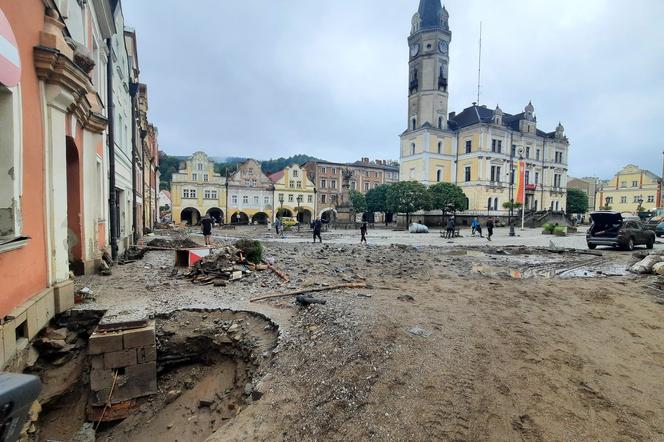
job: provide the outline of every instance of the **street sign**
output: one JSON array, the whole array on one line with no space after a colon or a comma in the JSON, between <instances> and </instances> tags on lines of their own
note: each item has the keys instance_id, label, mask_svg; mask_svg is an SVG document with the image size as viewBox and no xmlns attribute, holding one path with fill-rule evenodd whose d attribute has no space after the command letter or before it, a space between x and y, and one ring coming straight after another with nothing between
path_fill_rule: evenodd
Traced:
<instances>
[{"instance_id":1,"label":"street sign","mask_svg":"<svg viewBox=\"0 0 664 442\"><path fill-rule=\"evenodd\" d=\"M18 47L15 37L9 22L0 8L0 84L9 87L13 87L19 84L21 72L20 59Z\"/></svg>"}]
</instances>

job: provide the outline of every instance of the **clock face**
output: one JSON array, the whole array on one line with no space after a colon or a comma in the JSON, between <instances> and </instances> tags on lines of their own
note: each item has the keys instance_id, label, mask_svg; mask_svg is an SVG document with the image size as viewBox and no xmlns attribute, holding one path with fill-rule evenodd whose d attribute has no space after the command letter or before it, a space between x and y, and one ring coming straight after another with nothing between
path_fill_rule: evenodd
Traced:
<instances>
[{"instance_id":1,"label":"clock face","mask_svg":"<svg viewBox=\"0 0 664 442\"><path fill-rule=\"evenodd\" d=\"M419 44L413 44L410 49L410 53L411 57L415 57L419 52L420 47Z\"/></svg>"},{"instance_id":2,"label":"clock face","mask_svg":"<svg viewBox=\"0 0 664 442\"><path fill-rule=\"evenodd\" d=\"M448 53L448 44L446 41L442 40L439 43L439 49L441 53L446 54Z\"/></svg>"}]
</instances>

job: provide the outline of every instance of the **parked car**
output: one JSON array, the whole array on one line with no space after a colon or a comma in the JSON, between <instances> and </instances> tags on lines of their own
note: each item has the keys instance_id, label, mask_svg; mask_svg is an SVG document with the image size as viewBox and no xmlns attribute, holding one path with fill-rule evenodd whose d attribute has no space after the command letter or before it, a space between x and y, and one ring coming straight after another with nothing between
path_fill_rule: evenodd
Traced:
<instances>
[{"instance_id":1,"label":"parked car","mask_svg":"<svg viewBox=\"0 0 664 442\"><path fill-rule=\"evenodd\" d=\"M295 226L298 224L299 224L295 217L281 217L281 221L283 225L284 226L288 228Z\"/></svg>"},{"instance_id":2,"label":"parked car","mask_svg":"<svg viewBox=\"0 0 664 442\"><path fill-rule=\"evenodd\" d=\"M657 227L660 223L664 222L664 216L654 216L644 222L644 227L647 229L655 231Z\"/></svg>"},{"instance_id":3,"label":"parked car","mask_svg":"<svg viewBox=\"0 0 664 442\"><path fill-rule=\"evenodd\" d=\"M656 226L655 231L656 236L660 237L664 235L664 222L661 222Z\"/></svg>"},{"instance_id":4,"label":"parked car","mask_svg":"<svg viewBox=\"0 0 664 442\"><path fill-rule=\"evenodd\" d=\"M656 240L655 233L651 230L645 229L640 222L632 219L625 220L621 213L608 211L594 212L590 215L592 223L586 234L587 245L590 249L594 249L598 246L609 246L631 250L638 245L645 245L648 249L652 249Z\"/></svg>"}]
</instances>

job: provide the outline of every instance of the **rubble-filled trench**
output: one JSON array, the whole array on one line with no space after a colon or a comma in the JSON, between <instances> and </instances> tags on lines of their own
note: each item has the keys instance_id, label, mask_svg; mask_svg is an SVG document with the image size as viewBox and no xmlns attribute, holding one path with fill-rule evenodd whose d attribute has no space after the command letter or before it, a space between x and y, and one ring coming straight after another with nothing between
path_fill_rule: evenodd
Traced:
<instances>
[{"instance_id":1,"label":"rubble-filled trench","mask_svg":"<svg viewBox=\"0 0 664 442\"><path fill-rule=\"evenodd\" d=\"M42 409L31 433L31 440L82 441L92 440L135 441L202 441L219 429L262 396L261 383L257 377L260 367L271 362L278 340L278 327L269 318L254 312L222 310L177 310L172 313L156 316L157 369L158 373L157 394L137 399L104 411L106 418L114 413L121 416L126 405L123 419L112 422L97 422L98 413L91 413L90 400L90 364L85 345L80 345L63 365L56 366L52 357L41 356L33 371L40 375L45 386L41 396ZM104 312L95 312L87 322L85 331L76 318L55 319L69 329L75 329L83 341L90 333Z\"/></svg>"}]
</instances>

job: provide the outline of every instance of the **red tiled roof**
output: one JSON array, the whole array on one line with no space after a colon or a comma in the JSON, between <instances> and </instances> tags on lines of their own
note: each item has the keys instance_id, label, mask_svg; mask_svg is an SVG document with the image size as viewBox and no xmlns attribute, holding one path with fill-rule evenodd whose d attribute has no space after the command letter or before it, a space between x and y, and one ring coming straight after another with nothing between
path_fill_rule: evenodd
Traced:
<instances>
[{"instance_id":1,"label":"red tiled roof","mask_svg":"<svg viewBox=\"0 0 664 442\"><path fill-rule=\"evenodd\" d=\"M284 176L284 171L283 169L270 175L268 177L271 181L276 182Z\"/></svg>"}]
</instances>

